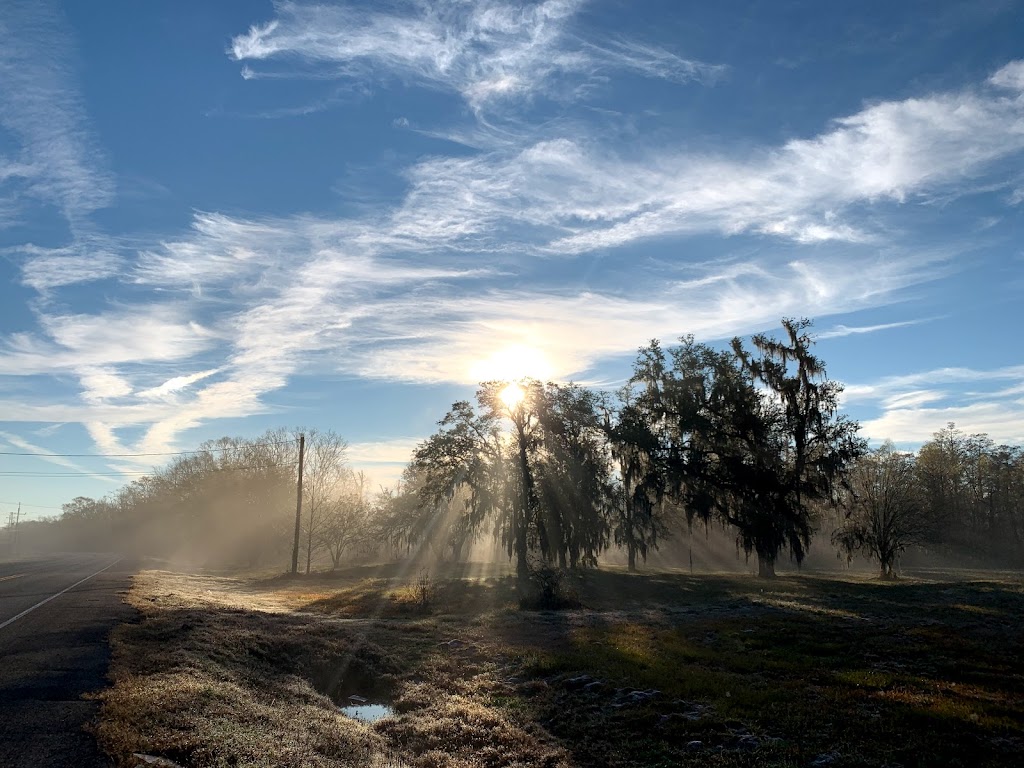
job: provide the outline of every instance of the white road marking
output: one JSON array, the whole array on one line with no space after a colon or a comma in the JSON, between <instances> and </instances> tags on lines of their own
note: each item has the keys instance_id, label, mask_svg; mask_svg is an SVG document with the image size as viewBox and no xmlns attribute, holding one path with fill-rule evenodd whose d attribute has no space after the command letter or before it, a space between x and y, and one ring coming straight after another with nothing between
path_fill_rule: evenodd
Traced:
<instances>
[{"instance_id":1,"label":"white road marking","mask_svg":"<svg viewBox=\"0 0 1024 768\"><path fill-rule=\"evenodd\" d=\"M9 580L15 579L23 576L25 574L16 574L0 577L0 582L3 582Z\"/></svg>"},{"instance_id":2,"label":"white road marking","mask_svg":"<svg viewBox=\"0 0 1024 768\"><path fill-rule=\"evenodd\" d=\"M107 570L120 562L122 558L119 559L89 576L86 577L55 594L48 597L36 604L0 624L0 631L4 628L38 608Z\"/></svg>"}]
</instances>

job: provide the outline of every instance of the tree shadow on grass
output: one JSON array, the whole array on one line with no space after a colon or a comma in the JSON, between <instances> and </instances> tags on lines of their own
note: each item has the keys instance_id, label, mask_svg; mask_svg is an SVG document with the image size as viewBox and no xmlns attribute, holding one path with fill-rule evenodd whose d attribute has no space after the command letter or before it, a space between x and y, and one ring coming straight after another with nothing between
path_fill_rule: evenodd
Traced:
<instances>
[{"instance_id":1,"label":"tree shadow on grass","mask_svg":"<svg viewBox=\"0 0 1024 768\"><path fill-rule=\"evenodd\" d=\"M997 581L973 583L861 583L817 577L760 582L729 577L622 577L617 574L586 574L588 588L616 589L616 600L602 594L600 604L608 610L564 614L561 618L494 625L495 639L519 649L528 678L521 691L537 721L559 738L583 765L805 765L818 757L842 764L965 765L1016 765L1024 742L1024 658L1020 617L1024 605L1019 585ZM656 601L667 609L658 621L612 608L625 603L653 605Z\"/></svg>"},{"instance_id":2,"label":"tree shadow on grass","mask_svg":"<svg viewBox=\"0 0 1024 768\"><path fill-rule=\"evenodd\" d=\"M943 580L884 582L809 574L766 581L737 576L583 571L566 577L585 608L569 611L520 611L515 578L435 578L427 611L402 595L413 582L393 569L350 569L327 580L335 593L304 603L304 611L370 620L348 624L311 622L309 616L228 611L171 612L150 628L152 645L143 644L141 661L183 643L186 650L204 631L209 664L207 678L230 667L227 682L248 685L269 698L289 696L288 675L319 681L339 664L332 643L372 637L375 652L358 656L365 667L400 677L432 664L450 678L443 691L466 691L470 679L490 679L490 706L507 708L531 729L553 735L580 765L806 765L820 756L838 754L833 764L1014 765L1024 742L1024 652L1021 629L1024 601L1020 582ZM419 714L445 694L440 689L411 703ZM476 641L456 643L467 633ZM479 572L467 563L463 573Z\"/></svg>"}]
</instances>

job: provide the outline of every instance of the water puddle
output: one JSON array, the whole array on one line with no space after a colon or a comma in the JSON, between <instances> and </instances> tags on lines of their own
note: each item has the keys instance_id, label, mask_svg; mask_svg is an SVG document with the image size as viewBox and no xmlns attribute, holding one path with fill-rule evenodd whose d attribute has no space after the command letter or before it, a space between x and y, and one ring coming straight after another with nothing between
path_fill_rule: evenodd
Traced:
<instances>
[{"instance_id":1,"label":"water puddle","mask_svg":"<svg viewBox=\"0 0 1024 768\"><path fill-rule=\"evenodd\" d=\"M314 686L333 700L339 713L362 722L371 723L396 713L390 703L392 699L393 680L359 664L358 661L349 660L347 664L326 666L320 669L314 680Z\"/></svg>"},{"instance_id":2,"label":"water puddle","mask_svg":"<svg viewBox=\"0 0 1024 768\"><path fill-rule=\"evenodd\" d=\"M338 707L339 712L351 718L364 722L371 723L394 714L394 709L389 705L377 703L356 703L345 706Z\"/></svg>"}]
</instances>

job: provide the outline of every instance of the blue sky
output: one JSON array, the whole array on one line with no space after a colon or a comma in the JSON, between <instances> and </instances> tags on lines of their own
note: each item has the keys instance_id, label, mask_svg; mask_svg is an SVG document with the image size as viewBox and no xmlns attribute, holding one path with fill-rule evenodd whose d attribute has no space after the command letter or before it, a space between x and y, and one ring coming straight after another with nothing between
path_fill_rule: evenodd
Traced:
<instances>
[{"instance_id":1,"label":"blue sky","mask_svg":"<svg viewBox=\"0 0 1024 768\"><path fill-rule=\"evenodd\" d=\"M830 375L846 384L845 407L868 437L914 447L949 421L1005 442L1024 443L1024 362L1020 303L1024 292L1024 4L1019 2L701 3L552 0L521 4L494 0L316 4L283 2L65 3L7 0L0 28L0 451L36 453L155 453L193 448L204 439L300 424L336 429L351 442L351 460L385 483L455 399L469 396L480 379L522 374L607 385L624 379L638 345L691 332L711 343L776 327L781 316L812 316ZM0 477L0 513L20 499L41 515L77 494L103 495L127 479L110 473L145 470L153 461L0 456Z\"/></svg>"}]
</instances>

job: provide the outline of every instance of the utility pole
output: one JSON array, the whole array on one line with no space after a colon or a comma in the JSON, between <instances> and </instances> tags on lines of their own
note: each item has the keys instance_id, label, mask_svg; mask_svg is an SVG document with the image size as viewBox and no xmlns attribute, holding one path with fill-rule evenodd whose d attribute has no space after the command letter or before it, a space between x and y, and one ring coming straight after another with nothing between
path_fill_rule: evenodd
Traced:
<instances>
[{"instance_id":1,"label":"utility pole","mask_svg":"<svg viewBox=\"0 0 1024 768\"><path fill-rule=\"evenodd\" d=\"M21 504L19 501L18 505L15 520L13 534L14 538L13 539L12 549L13 549L16 555L17 549L18 527L20 522L20 516Z\"/></svg>"},{"instance_id":2,"label":"utility pole","mask_svg":"<svg viewBox=\"0 0 1024 768\"><path fill-rule=\"evenodd\" d=\"M300 433L299 440L298 476L297 485L296 512L291 572L293 574L298 573L298 563L301 523L302 495L303 474L304 460L304 433Z\"/></svg>"}]
</instances>

